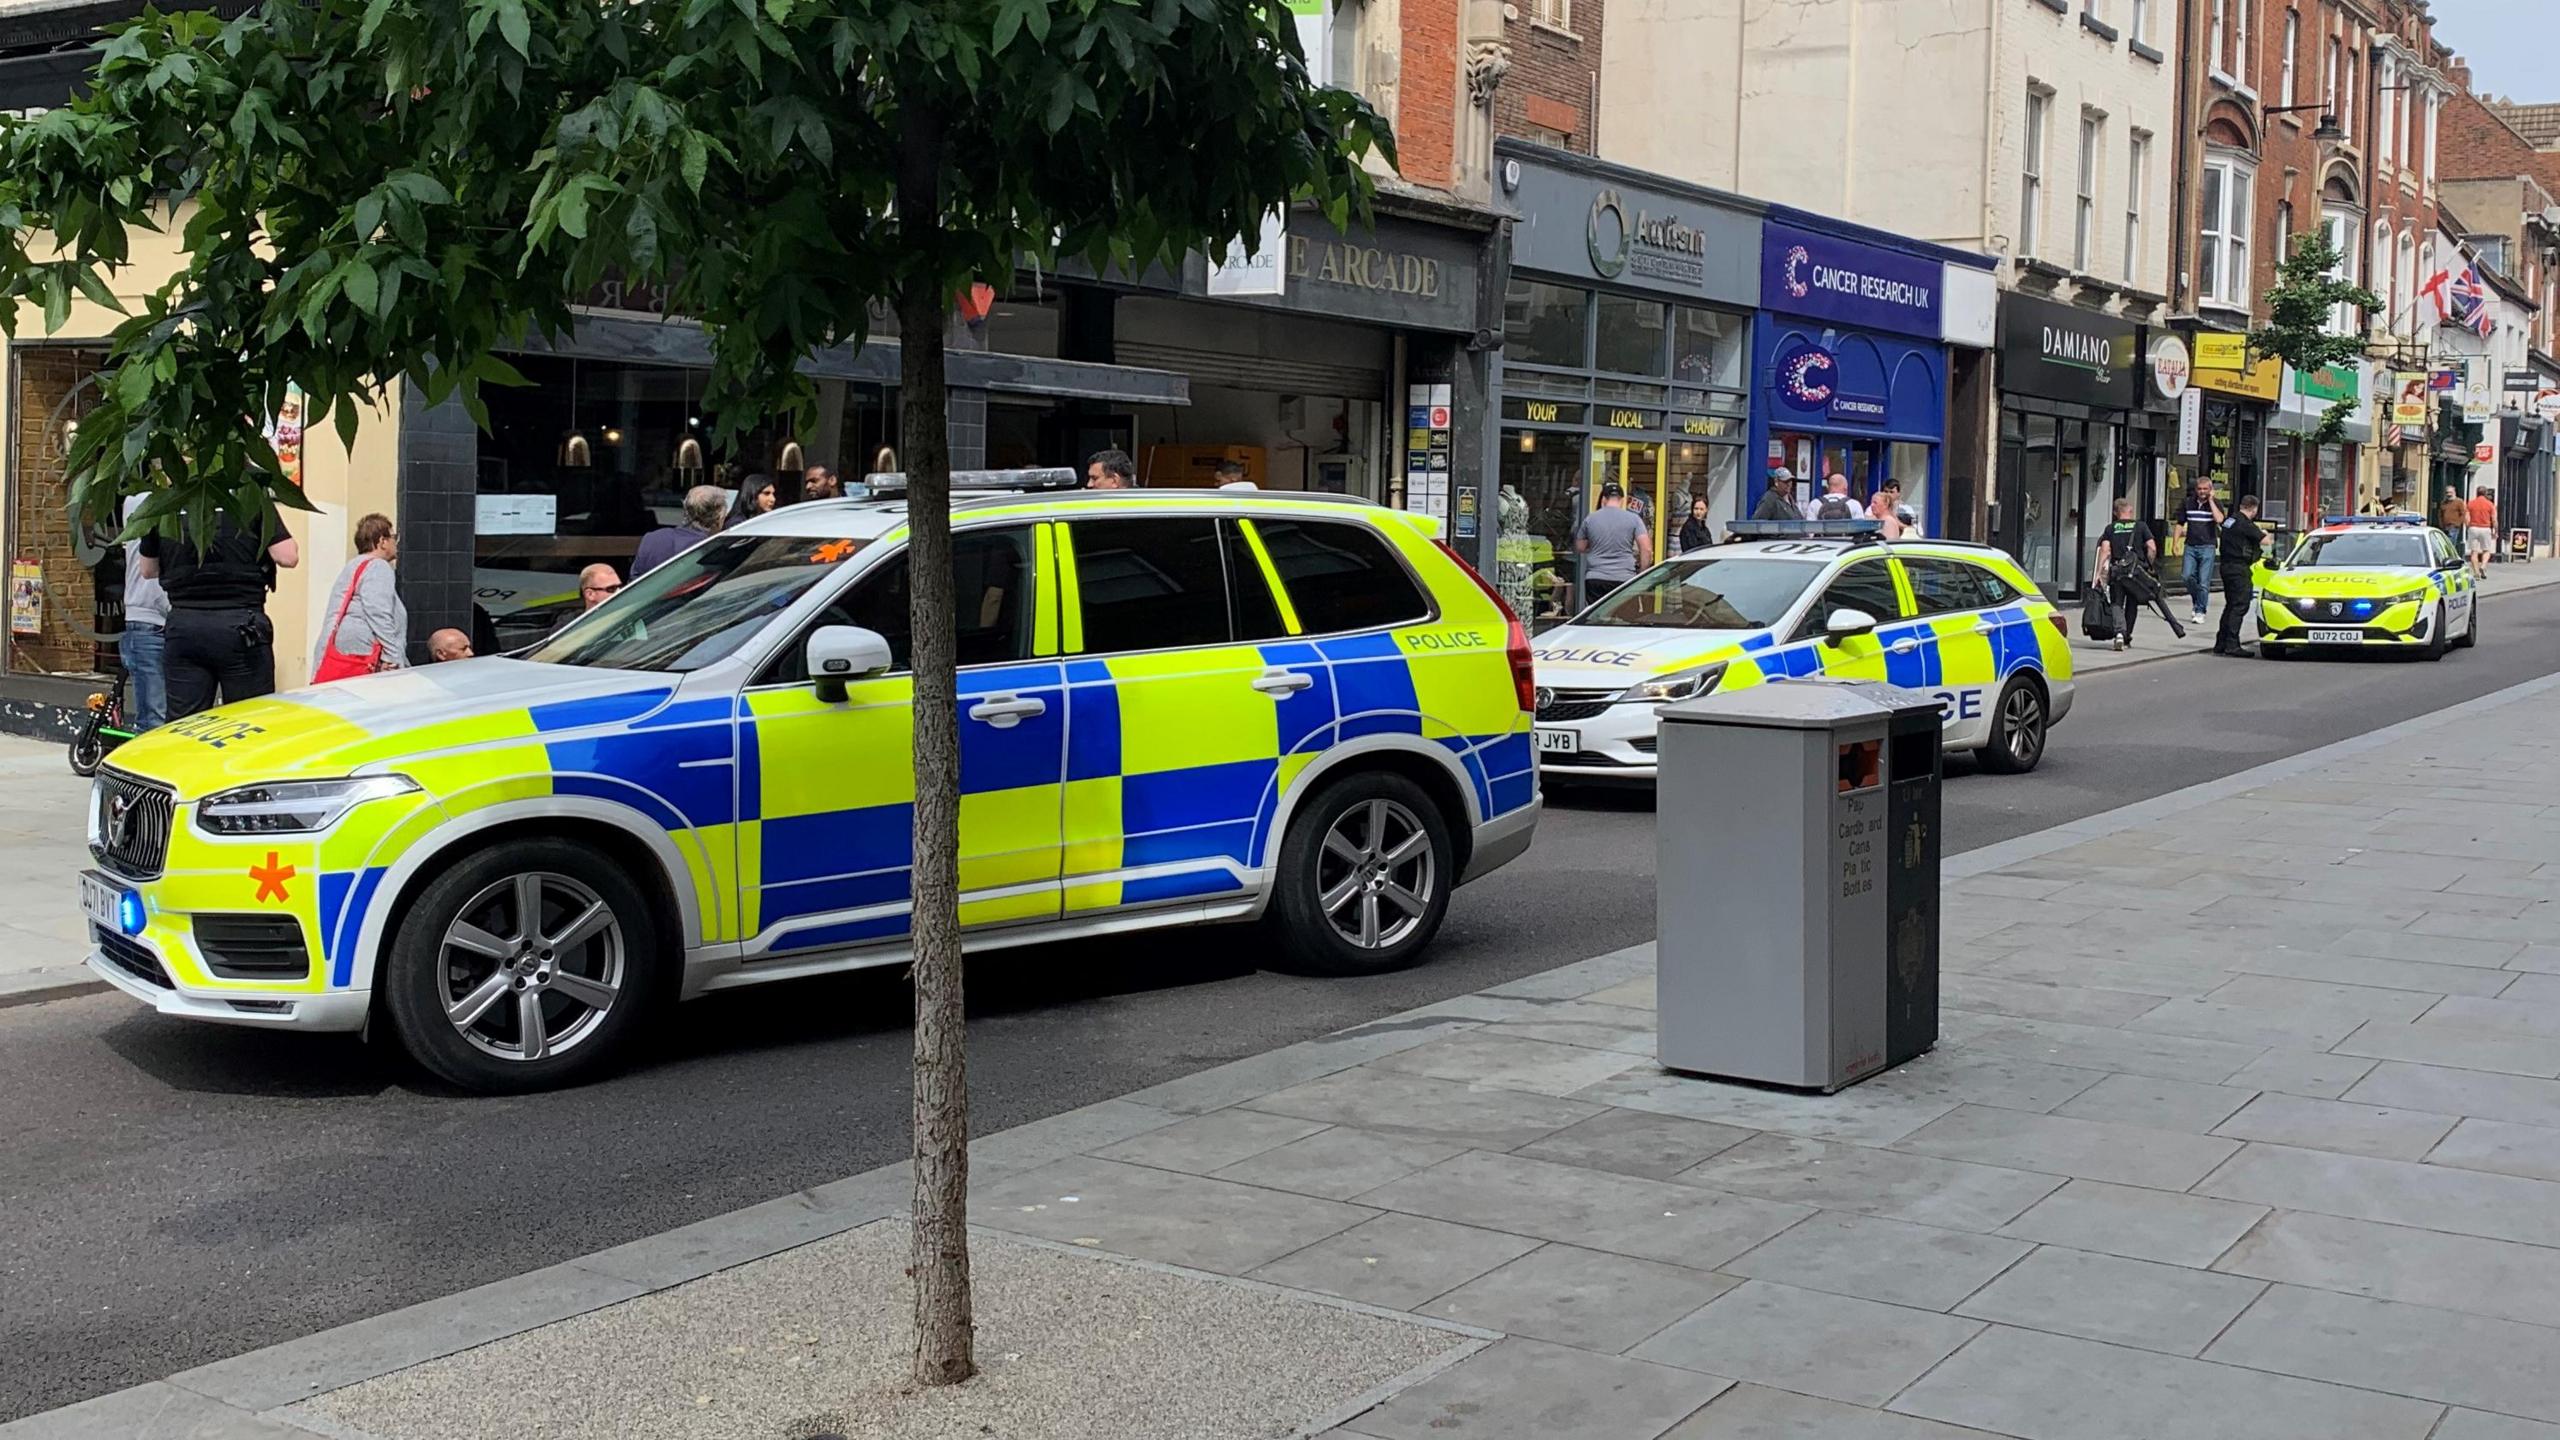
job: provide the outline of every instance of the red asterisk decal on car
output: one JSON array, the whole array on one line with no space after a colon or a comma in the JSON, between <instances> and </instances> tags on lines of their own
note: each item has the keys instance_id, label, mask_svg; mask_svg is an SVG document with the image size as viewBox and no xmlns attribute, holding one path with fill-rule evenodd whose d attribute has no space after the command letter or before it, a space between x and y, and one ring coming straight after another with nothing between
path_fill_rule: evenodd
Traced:
<instances>
[{"instance_id":1,"label":"red asterisk decal on car","mask_svg":"<svg viewBox=\"0 0 2560 1440\"><path fill-rule=\"evenodd\" d=\"M248 868L248 876L259 883L254 899L264 901L271 897L280 903L290 899L284 882L296 876L296 866L279 864L279 852L270 850L263 867L254 865Z\"/></svg>"}]
</instances>

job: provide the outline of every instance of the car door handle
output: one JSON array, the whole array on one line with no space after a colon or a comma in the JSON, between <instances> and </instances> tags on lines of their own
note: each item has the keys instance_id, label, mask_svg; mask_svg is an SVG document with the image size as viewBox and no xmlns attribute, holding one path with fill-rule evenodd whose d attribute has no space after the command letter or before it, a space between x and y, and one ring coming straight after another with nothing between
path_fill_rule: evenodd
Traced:
<instances>
[{"instance_id":1,"label":"car door handle","mask_svg":"<svg viewBox=\"0 0 2560 1440\"><path fill-rule=\"evenodd\" d=\"M1278 699L1311 688L1315 683L1314 676L1301 672L1275 669L1264 673L1251 682L1252 688Z\"/></svg>"},{"instance_id":2,"label":"car door handle","mask_svg":"<svg viewBox=\"0 0 2560 1440\"><path fill-rule=\"evenodd\" d=\"M971 719L985 722L996 728L1012 728L1024 718L1045 714L1047 707L1045 700L1034 697L1022 697L1004 694L988 697L970 708L967 713Z\"/></svg>"},{"instance_id":3,"label":"car door handle","mask_svg":"<svg viewBox=\"0 0 2560 1440\"><path fill-rule=\"evenodd\" d=\"M1999 632L2004 627L2000 622L1979 621L1974 628L1974 634L1989 635Z\"/></svg>"},{"instance_id":4,"label":"car door handle","mask_svg":"<svg viewBox=\"0 0 2560 1440\"><path fill-rule=\"evenodd\" d=\"M1889 647L1892 654L1908 654L1916 652L1921 646L1921 642L1916 639L1904 638L1896 641Z\"/></svg>"}]
</instances>

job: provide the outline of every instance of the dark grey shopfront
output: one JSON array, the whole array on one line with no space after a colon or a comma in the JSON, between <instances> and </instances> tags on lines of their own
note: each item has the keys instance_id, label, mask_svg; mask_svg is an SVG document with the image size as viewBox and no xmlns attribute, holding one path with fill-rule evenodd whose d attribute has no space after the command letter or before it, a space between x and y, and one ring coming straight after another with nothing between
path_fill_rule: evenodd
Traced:
<instances>
[{"instance_id":1,"label":"dark grey shopfront","mask_svg":"<svg viewBox=\"0 0 2560 1440\"><path fill-rule=\"evenodd\" d=\"M1572 533L1606 483L1617 482L1651 525L1657 557L1667 553L1693 498L1704 498L1718 530L1757 499L1747 468L1751 317L1760 300L1761 208L1729 195L1507 139L1496 145L1496 169L1506 202L1516 211L1502 314L1501 422L1496 447L1503 535L1498 556L1499 584L1523 616L1555 620L1581 591Z\"/></svg>"},{"instance_id":2,"label":"dark grey shopfront","mask_svg":"<svg viewBox=\"0 0 2560 1440\"><path fill-rule=\"evenodd\" d=\"M2000 302L1998 471L1990 517L1990 540L2017 557L2037 585L2058 596L2078 593L2097 533L2108 520L2114 498L2135 488L2127 477L2147 473L2157 446L2150 417L2141 411L2140 329L2133 323L2087 309L2010 293Z\"/></svg>"}]
</instances>

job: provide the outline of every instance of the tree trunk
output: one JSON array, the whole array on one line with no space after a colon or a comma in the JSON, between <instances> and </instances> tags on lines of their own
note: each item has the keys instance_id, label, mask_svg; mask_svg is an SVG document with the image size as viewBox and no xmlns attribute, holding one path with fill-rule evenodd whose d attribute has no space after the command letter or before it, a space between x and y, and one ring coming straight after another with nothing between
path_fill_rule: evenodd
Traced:
<instances>
[{"instance_id":1,"label":"tree trunk","mask_svg":"<svg viewBox=\"0 0 2560 1440\"><path fill-rule=\"evenodd\" d=\"M913 818L912 918L914 1009L912 1266L915 1328L914 1379L925 1386L956 1384L974 1375L972 1303L966 1214L969 1134L963 975L958 916L958 728L944 341L949 301L938 269L941 136L938 117L911 108L904 121L896 191L901 236L913 267L901 282L897 303L901 332L900 448L907 484L912 632L914 809Z\"/></svg>"}]
</instances>

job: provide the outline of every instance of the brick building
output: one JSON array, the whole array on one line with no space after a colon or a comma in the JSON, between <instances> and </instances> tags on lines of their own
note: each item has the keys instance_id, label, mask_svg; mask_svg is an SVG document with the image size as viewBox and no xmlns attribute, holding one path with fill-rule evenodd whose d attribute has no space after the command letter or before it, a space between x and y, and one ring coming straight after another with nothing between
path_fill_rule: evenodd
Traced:
<instances>
[{"instance_id":1,"label":"brick building","mask_svg":"<svg viewBox=\"0 0 2560 1440\"><path fill-rule=\"evenodd\" d=\"M1502 7L1510 69L1495 100L1494 122L1497 132L1580 154L1597 154L1597 116L1606 0L1517 0Z\"/></svg>"}]
</instances>

